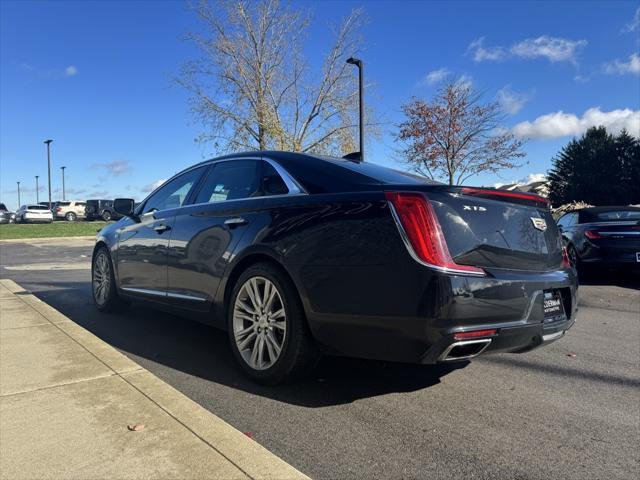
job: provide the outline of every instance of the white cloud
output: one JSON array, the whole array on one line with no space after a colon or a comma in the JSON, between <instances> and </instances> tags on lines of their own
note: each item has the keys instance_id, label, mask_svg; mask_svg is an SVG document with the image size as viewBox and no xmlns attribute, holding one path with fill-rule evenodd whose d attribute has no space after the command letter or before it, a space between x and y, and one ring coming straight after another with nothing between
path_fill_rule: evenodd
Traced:
<instances>
[{"instance_id":1,"label":"white cloud","mask_svg":"<svg viewBox=\"0 0 640 480\"><path fill-rule=\"evenodd\" d=\"M115 161L104 163L99 163L93 164L93 168L101 168L105 169L108 174L115 177L124 175L132 170L132 168L129 161L125 160L115 160Z\"/></svg>"},{"instance_id":2,"label":"white cloud","mask_svg":"<svg viewBox=\"0 0 640 480\"><path fill-rule=\"evenodd\" d=\"M143 188L143 192L151 192L153 191L160 186L167 180L165 179L160 179L144 186Z\"/></svg>"},{"instance_id":3,"label":"white cloud","mask_svg":"<svg viewBox=\"0 0 640 480\"><path fill-rule=\"evenodd\" d=\"M520 185L526 185L535 182L542 181L546 181L547 177L545 173L531 173L524 177L517 180L513 180L509 182L500 182L493 184L493 188L499 188L505 185L511 185L515 184Z\"/></svg>"},{"instance_id":4,"label":"white cloud","mask_svg":"<svg viewBox=\"0 0 640 480\"><path fill-rule=\"evenodd\" d=\"M429 72L424 78L421 83L428 85L432 85L440 82L450 75L451 71L444 67L439 69Z\"/></svg>"},{"instance_id":5,"label":"white cloud","mask_svg":"<svg viewBox=\"0 0 640 480\"><path fill-rule=\"evenodd\" d=\"M498 61L505 59L507 57L507 53L503 47L492 47L486 48L483 46L484 42L484 37L481 37L472 41L467 50L467 53L472 52L473 54L473 60L476 62L481 62L485 60Z\"/></svg>"},{"instance_id":6,"label":"white cloud","mask_svg":"<svg viewBox=\"0 0 640 480\"><path fill-rule=\"evenodd\" d=\"M65 71L65 75L68 76L74 76L78 74L79 73L78 68L73 65L69 65L71 66L66 67Z\"/></svg>"},{"instance_id":7,"label":"white cloud","mask_svg":"<svg viewBox=\"0 0 640 480\"><path fill-rule=\"evenodd\" d=\"M631 22L626 25L622 28L622 33L629 33L638 30L640 30L640 6L636 11L634 16Z\"/></svg>"},{"instance_id":8,"label":"white cloud","mask_svg":"<svg viewBox=\"0 0 640 480\"><path fill-rule=\"evenodd\" d=\"M512 57L526 59L530 59L545 58L551 62L555 62L568 61L575 64L578 51L588 44L586 40L572 40L544 35L539 37L527 39L516 43L507 48L502 46L488 47L484 47L484 37L480 37L472 42L467 49L467 53L472 53L474 61L481 62L486 60L493 61L501 61Z\"/></svg>"},{"instance_id":9,"label":"white cloud","mask_svg":"<svg viewBox=\"0 0 640 480\"><path fill-rule=\"evenodd\" d=\"M469 75L465 74L462 75L456 79L456 84L462 87L467 88L471 88L473 85L473 77Z\"/></svg>"},{"instance_id":10,"label":"white cloud","mask_svg":"<svg viewBox=\"0 0 640 480\"><path fill-rule=\"evenodd\" d=\"M630 55L628 62L621 61L617 59L612 62L608 63L603 66L604 72L608 74L616 74L620 75L629 74L633 74L640 75L640 55L635 53Z\"/></svg>"},{"instance_id":11,"label":"white cloud","mask_svg":"<svg viewBox=\"0 0 640 480\"><path fill-rule=\"evenodd\" d=\"M580 118L576 115L560 111L544 115L537 118L532 122L526 121L518 124L512 129L515 135L523 138L540 139L557 138L567 136L575 136L583 134L589 128L595 126L605 126L611 133L618 133L624 128L633 136L640 138L640 110L620 109L604 112L598 107L588 109Z\"/></svg>"},{"instance_id":12,"label":"white cloud","mask_svg":"<svg viewBox=\"0 0 640 480\"><path fill-rule=\"evenodd\" d=\"M587 40L579 40L575 41L554 37L550 37L545 35L534 39L527 39L512 46L510 50L515 56L523 58L537 58L542 57L547 58L550 62L567 61L575 63L577 51L581 48L587 45Z\"/></svg>"},{"instance_id":13,"label":"white cloud","mask_svg":"<svg viewBox=\"0 0 640 480\"><path fill-rule=\"evenodd\" d=\"M509 84L497 92L497 100L504 112L511 115L518 113L531 98L530 94L516 92L510 89Z\"/></svg>"}]
</instances>

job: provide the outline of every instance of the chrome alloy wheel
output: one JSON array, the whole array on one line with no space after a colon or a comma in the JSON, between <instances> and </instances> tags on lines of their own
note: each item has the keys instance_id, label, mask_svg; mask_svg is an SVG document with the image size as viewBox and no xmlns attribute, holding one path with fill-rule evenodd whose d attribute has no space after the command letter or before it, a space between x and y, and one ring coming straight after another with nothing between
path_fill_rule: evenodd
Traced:
<instances>
[{"instance_id":1,"label":"chrome alloy wheel","mask_svg":"<svg viewBox=\"0 0 640 480\"><path fill-rule=\"evenodd\" d=\"M104 305L107 302L110 291L110 287L111 275L109 263L106 253L100 251L95 258L93 268L93 276L92 287L95 301L100 305Z\"/></svg>"},{"instance_id":2,"label":"chrome alloy wheel","mask_svg":"<svg viewBox=\"0 0 640 480\"><path fill-rule=\"evenodd\" d=\"M281 295L274 283L264 277L256 276L248 279L239 290L234 303L233 320L233 332L236 345L244 361L252 368L256 370L264 370L274 365L282 351L286 336L286 314L284 305Z\"/></svg>"}]
</instances>

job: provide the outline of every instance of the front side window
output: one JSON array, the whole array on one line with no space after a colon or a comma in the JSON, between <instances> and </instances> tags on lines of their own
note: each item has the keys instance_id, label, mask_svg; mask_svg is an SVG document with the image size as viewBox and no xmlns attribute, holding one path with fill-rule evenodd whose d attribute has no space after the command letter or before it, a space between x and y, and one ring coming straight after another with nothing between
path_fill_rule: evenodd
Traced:
<instances>
[{"instance_id":1,"label":"front side window","mask_svg":"<svg viewBox=\"0 0 640 480\"><path fill-rule=\"evenodd\" d=\"M222 161L214 165L203 184L201 189L194 203L213 203L230 200L235 200L253 197L259 195L260 188L259 173L260 163L255 160L234 160L230 161Z\"/></svg>"},{"instance_id":2,"label":"front side window","mask_svg":"<svg viewBox=\"0 0 640 480\"><path fill-rule=\"evenodd\" d=\"M164 210L181 207L184 203L190 191L197 182L207 166L203 166L189 171L175 178L163 186L150 197L146 202L143 209L143 214L158 210Z\"/></svg>"}]
</instances>

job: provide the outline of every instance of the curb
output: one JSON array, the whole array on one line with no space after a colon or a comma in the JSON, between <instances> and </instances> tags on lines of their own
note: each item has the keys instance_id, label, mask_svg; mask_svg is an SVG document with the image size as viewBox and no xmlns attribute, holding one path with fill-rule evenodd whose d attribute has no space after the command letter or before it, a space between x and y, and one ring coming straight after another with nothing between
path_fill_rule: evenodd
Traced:
<instances>
[{"instance_id":1,"label":"curb","mask_svg":"<svg viewBox=\"0 0 640 480\"><path fill-rule=\"evenodd\" d=\"M12 239L0 239L0 243L30 243L40 241L47 242L45 241L67 240L71 239L78 240L95 240L97 235L91 235L89 236L70 236L48 237L20 238Z\"/></svg>"},{"instance_id":2,"label":"curb","mask_svg":"<svg viewBox=\"0 0 640 480\"><path fill-rule=\"evenodd\" d=\"M0 279L0 284L23 301L28 306L35 310L110 369L123 380L187 429L195 436L235 466L251 479L305 479L309 478L253 440L181 393L108 344L78 325L60 312L42 301L10 279Z\"/></svg>"}]
</instances>

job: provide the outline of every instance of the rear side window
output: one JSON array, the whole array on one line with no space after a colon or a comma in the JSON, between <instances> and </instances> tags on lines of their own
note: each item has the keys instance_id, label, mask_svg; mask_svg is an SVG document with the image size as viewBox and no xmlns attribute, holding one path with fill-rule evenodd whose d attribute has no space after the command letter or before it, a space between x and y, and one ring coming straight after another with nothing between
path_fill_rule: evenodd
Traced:
<instances>
[{"instance_id":1,"label":"rear side window","mask_svg":"<svg viewBox=\"0 0 640 480\"><path fill-rule=\"evenodd\" d=\"M214 164L202 186L194 203L213 203L230 200L235 200L258 196L260 187L260 162L253 160L234 160L230 161L224 161Z\"/></svg>"},{"instance_id":2,"label":"rear side window","mask_svg":"<svg viewBox=\"0 0 640 480\"><path fill-rule=\"evenodd\" d=\"M57 206L63 207L64 206L69 206L71 202L59 202L58 201Z\"/></svg>"},{"instance_id":3,"label":"rear side window","mask_svg":"<svg viewBox=\"0 0 640 480\"><path fill-rule=\"evenodd\" d=\"M31 205L27 206L27 209L32 210L48 210L50 209L46 206L38 205Z\"/></svg>"},{"instance_id":4,"label":"rear side window","mask_svg":"<svg viewBox=\"0 0 640 480\"><path fill-rule=\"evenodd\" d=\"M568 213L560 218L558 221L558 225L562 226L564 228L570 227L576 223L577 215L576 213Z\"/></svg>"},{"instance_id":5,"label":"rear side window","mask_svg":"<svg viewBox=\"0 0 640 480\"><path fill-rule=\"evenodd\" d=\"M263 161L262 164L262 181L263 187L262 187L264 195L279 195L286 194L290 191L282 178L271 164Z\"/></svg>"}]
</instances>

